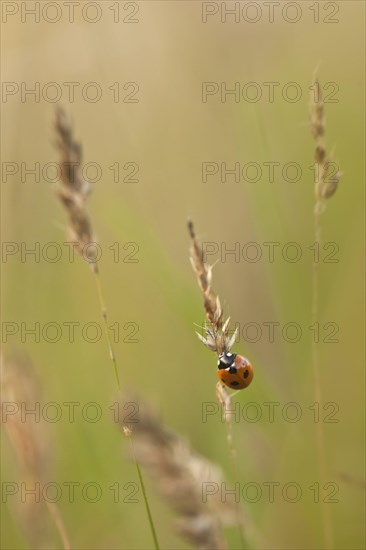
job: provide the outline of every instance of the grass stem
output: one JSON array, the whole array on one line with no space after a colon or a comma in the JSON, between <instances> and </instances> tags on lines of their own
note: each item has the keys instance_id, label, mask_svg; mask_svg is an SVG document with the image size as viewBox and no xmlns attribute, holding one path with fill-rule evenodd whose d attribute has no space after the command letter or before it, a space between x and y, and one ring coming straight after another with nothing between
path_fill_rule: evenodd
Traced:
<instances>
[{"instance_id":1,"label":"grass stem","mask_svg":"<svg viewBox=\"0 0 366 550\"><path fill-rule=\"evenodd\" d=\"M46 500L46 504L53 521L58 532L63 546L63 550L71 550L71 547L66 529L61 515L57 505L53 502Z\"/></svg>"},{"instance_id":2,"label":"grass stem","mask_svg":"<svg viewBox=\"0 0 366 550\"><path fill-rule=\"evenodd\" d=\"M96 265L93 271L94 271L97 290L98 298L101 310L101 314L103 322L106 339L110 358L112 362L114 370L115 378L118 390L119 392L121 389L120 382L117 363L115 354L113 348L112 343L109 332L108 321L108 315L103 294L99 269Z\"/></svg>"},{"instance_id":3,"label":"grass stem","mask_svg":"<svg viewBox=\"0 0 366 550\"><path fill-rule=\"evenodd\" d=\"M238 470L237 453L235 445L233 439L233 434L232 425L231 421L229 422L225 422L226 426L227 440L228 447L230 452L232 468L232 471L234 483L238 482L239 478ZM246 548L246 543L242 519L242 515L239 503L235 499L235 511L238 529L240 538L241 546L243 550Z\"/></svg>"},{"instance_id":4,"label":"grass stem","mask_svg":"<svg viewBox=\"0 0 366 550\"><path fill-rule=\"evenodd\" d=\"M326 462L324 433L321 419L316 424L316 443L319 481L322 486L326 481L326 473L327 469ZM314 384L314 394L315 402L318 403L319 410L322 410L322 393L319 366L319 359L318 344L313 336L312 343L312 360ZM324 499L321 499L323 537L326 550L333 549L333 533L330 509ZM312 326L319 322L318 306L319 284L318 270L319 260L314 254L312 273ZM315 242L319 251L321 244L321 230L319 212L315 208L314 215L314 232Z\"/></svg>"},{"instance_id":5,"label":"grass stem","mask_svg":"<svg viewBox=\"0 0 366 550\"><path fill-rule=\"evenodd\" d=\"M130 444L131 451L136 468L141 488L145 506L152 535L154 542L154 546L155 550L160 550L160 548L154 523L145 487L142 475L140 466L137 460L134 449L132 436L132 432L128 436Z\"/></svg>"}]
</instances>

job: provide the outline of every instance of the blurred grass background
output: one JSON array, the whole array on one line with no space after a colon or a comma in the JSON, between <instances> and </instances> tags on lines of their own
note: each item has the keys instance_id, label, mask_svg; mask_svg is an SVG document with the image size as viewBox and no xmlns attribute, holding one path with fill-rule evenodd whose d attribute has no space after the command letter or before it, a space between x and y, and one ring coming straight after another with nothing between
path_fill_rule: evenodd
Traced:
<instances>
[{"instance_id":1,"label":"blurred grass background","mask_svg":"<svg viewBox=\"0 0 366 550\"><path fill-rule=\"evenodd\" d=\"M286 423L276 414L276 422L238 423L233 425L242 482L297 481L305 491L302 500L292 505L279 498L272 504L265 499L248 506L265 548L321 548L320 504L313 504L308 486L317 481L315 426L308 408L314 400L311 358L311 264L313 189L313 143L307 126L308 88L317 63L320 82L337 81L339 102L326 105L328 149L336 145L336 157L344 173L339 189L322 218L324 240L339 244L339 264L320 264L320 320L338 322L340 343L319 345L323 399L339 404L338 424L324 424L329 479L340 485L339 502L331 505L336 548L364 548L363 521L364 504L362 488L342 481L341 473L362 479L364 462L364 380L362 355L364 338L363 282L364 278L364 106L364 4L357 1L340 2L339 24L313 23L303 1L304 17L299 23L221 23L218 17L203 25L200 2L140 2L139 24L115 24L106 9L101 21L92 26L77 17L75 23L23 23L15 16L2 26L2 80L20 82L99 82L105 92L101 101L92 105L77 97L75 103L60 102L73 118L77 137L82 143L86 162L97 162L103 166L103 179L94 185L89 205L95 231L104 250L100 269L111 322L138 322L139 344L115 344L123 386L134 387L159 407L165 421L190 440L197 450L223 467L230 480L230 463L224 427L217 415L203 424L201 417L202 403L215 401L216 359L196 340L194 323L203 323L201 298L188 261L187 216L193 217L200 238L233 247L235 242L300 242L305 254L296 265L279 260L273 262L218 262L214 271L215 287L234 323L298 321L304 331L300 343L291 344L278 337L272 345L265 337L252 344L241 341L236 350L249 356L256 370L252 387L235 398L239 402L299 402L303 408L303 419L297 424ZM126 457L126 444L108 416L108 408L115 398L114 379L103 340L93 345L77 337L74 343L36 343L30 337L24 345L14 336L5 347L22 346L30 355L42 380L45 402L99 402L103 408L103 421L93 424L82 421L48 424L55 458L54 481L99 482L105 493L97 504L59 502L74 548L150 548L152 544L143 504L114 503L108 485L137 480L135 470ZM93 278L82 260L47 263L21 262L18 255L3 265L2 319L17 322L99 322L100 315ZM66 219L50 183L13 178L2 185L2 241L25 242L31 248L35 242L64 242ZM3 105L3 161L45 164L55 160L54 104L20 100L14 97ZM303 90L302 100L291 105L278 95L275 103L220 102L218 97L202 104L200 83L205 82L298 82ZM201 181L201 162L299 162L304 174L298 183L262 179L259 183ZM172 515L147 484L162 548L184 548L183 543L173 534ZM10 550L28 545L7 505L2 507L2 546ZM139 104L113 103L108 87L115 82L139 82ZM108 247L117 241L139 243L139 264L115 263ZM140 165L140 183L114 183L109 165L134 161ZM10 450L3 444L3 480L17 479ZM235 530L228 532L231 547L238 545Z\"/></svg>"}]
</instances>

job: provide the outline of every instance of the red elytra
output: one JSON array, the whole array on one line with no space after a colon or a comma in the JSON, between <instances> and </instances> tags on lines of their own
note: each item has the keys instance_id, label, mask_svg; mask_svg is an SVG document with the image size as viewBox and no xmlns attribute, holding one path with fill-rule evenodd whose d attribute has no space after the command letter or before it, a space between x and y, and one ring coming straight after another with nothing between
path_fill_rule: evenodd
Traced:
<instances>
[{"instance_id":1,"label":"red elytra","mask_svg":"<svg viewBox=\"0 0 366 550\"><path fill-rule=\"evenodd\" d=\"M230 354L234 359L230 366L218 369L218 377L221 382L232 389L243 389L249 386L253 379L254 374L252 366L248 359L240 355ZM224 354L224 359L228 361L228 354Z\"/></svg>"}]
</instances>

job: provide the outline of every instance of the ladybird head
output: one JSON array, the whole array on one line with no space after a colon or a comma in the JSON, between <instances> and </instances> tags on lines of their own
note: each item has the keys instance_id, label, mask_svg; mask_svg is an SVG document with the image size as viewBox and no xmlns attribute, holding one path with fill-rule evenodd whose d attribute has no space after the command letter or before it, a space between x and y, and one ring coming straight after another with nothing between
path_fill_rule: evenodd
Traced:
<instances>
[{"instance_id":1,"label":"ladybird head","mask_svg":"<svg viewBox=\"0 0 366 550\"><path fill-rule=\"evenodd\" d=\"M237 355L237 354L232 353L228 352L225 352L219 356L218 365L218 369L225 369L230 368L233 364Z\"/></svg>"}]
</instances>

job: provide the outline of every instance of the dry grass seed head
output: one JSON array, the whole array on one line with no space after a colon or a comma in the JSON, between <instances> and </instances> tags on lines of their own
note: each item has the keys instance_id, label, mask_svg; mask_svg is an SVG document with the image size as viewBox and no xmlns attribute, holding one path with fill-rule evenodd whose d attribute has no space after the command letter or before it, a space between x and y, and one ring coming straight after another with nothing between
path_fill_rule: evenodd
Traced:
<instances>
[{"instance_id":1,"label":"dry grass seed head","mask_svg":"<svg viewBox=\"0 0 366 550\"><path fill-rule=\"evenodd\" d=\"M86 202L90 192L90 184L83 178L82 171L82 149L80 144L75 141L71 124L66 114L61 108L56 111L56 118L55 127L57 135L57 148L60 154L61 180L58 191L58 195L68 215L69 223L68 229L69 237L69 241L76 243L76 248L90 263L92 269L97 269L95 263L96 252L94 246L88 247L87 245L95 242L91 222L86 207Z\"/></svg>"},{"instance_id":2,"label":"dry grass seed head","mask_svg":"<svg viewBox=\"0 0 366 550\"><path fill-rule=\"evenodd\" d=\"M5 356L2 360L1 371L1 402L3 410L4 428L15 452L19 465L28 476L35 479L43 479L48 470L50 459L49 446L43 423L36 420L36 414L25 414L26 411L35 411L41 397L40 386L29 359L23 355L9 357Z\"/></svg>"},{"instance_id":3,"label":"dry grass seed head","mask_svg":"<svg viewBox=\"0 0 366 550\"><path fill-rule=\"evenodd\" d=\"M19 478L26 488L33 490L37 483L41 487L46 481L50 468L50 446L44 424L31 412L25 415L25 411L35 411L41 399L40 386L30 360L24 355L19 354L11 357L4 356L1 361L1 401L3 426L7 435L19 466ZM44 509L42 501L36 503L35 496L30 496L16 506L15 515L19 518L27 536L32 544L36 547L42 547L45 541Z\"/></svg>"},{"instance_id":4,"label":"dry grass seed head","mask_svg":"<svg viewBox=\"0 0 366 550\"><path fill-rule=\"evenodd\" d=\"M220 355L224 352L230 351L235 341L237 334L236 330L230 337L229 330L229 325L230 317L223 323L223 312L219 298L212 288L212 267L206 263L203 252L195 233L193 222L189 219L188 224L188 230L191 238L190 261L198 282L199 287L203 295L205 312L208 324L205 328L205 335L196 334L206 347Z\"/></svg>"},{"instance_id":5,"label":"dry grass seed head","mask_svg":"<svg viewBox=\"0 0 366 550\"><path fill-rule=\"evenodd\" d=\"M133 439L135 455L140 465L149 473L159 492L178 515L177 525L179 533L195 547L206 549L223 549L225 545L220 526L221 522L232 525L234 521L234 509L231 502L222 502L220 489L223 478L221 471L217 466L193 451L187 442L173 431L164 426L157 415L144 403L138 400L129 398L126 402L138 402L138 416L134 422L126 425L121 419L121 426L123 430L131 430ZM219 489L216 495L209 496L206 503L203 498L205 483L217 484Z\"/></svg>"},{"instance_id":6,"label":"dry grass seed head","mask_svg":"<svg viewBox=\"0 0 366 550\"><path fill-rule=\"evenodd\" d=\"M218 297L213 290L211 285L212 277L212 267L205 263L203 251L197 240L194 229L193 222L189 220L188 225L189 232L192 242L190 253L190 258L191 264L197 278L198 283L204 298L204 305L208 321L217 329L221 328L222 324L222 316L223 314L219 298Z\"/></svg>"},{"instance_id":7,"label":"dry grass seed head","mask_svg":"<svg viewBox=\"0 0 366 550\"><path fill-rule=\"evenodd\" d=\"M321 213L325 207L325 201L333 196L337 189L342 173L338 170L330 175L331 169L334 165L332 153L328 156L325 143L325 129L326 125L324 105L321 86L317 78L312 88L309 115L310 129L315 142L315 152L314 156L316 164L315 190L316 204L315 209L316 213ZM314 89L316 89L316 93L314 95Z\"/></svg>"}]
</instances>

